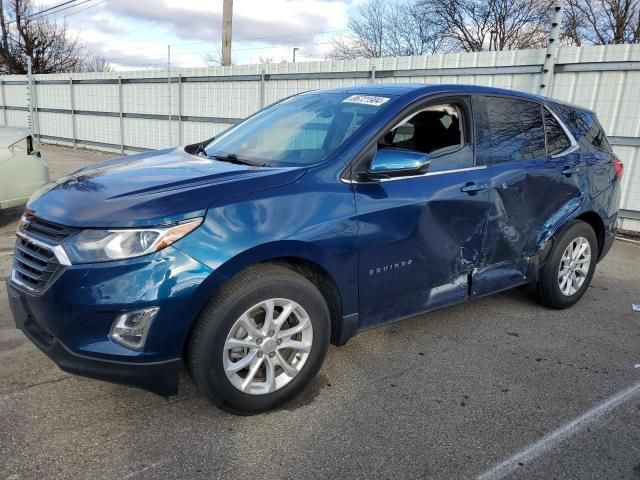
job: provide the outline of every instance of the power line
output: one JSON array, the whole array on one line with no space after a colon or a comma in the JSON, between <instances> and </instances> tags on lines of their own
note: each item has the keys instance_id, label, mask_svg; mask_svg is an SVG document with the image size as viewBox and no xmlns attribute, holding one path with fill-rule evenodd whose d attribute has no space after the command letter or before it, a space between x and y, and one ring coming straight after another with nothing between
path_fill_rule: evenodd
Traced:
<instances>
[{"instance_id":1,"label":"power line","mask_svg":"<svg viewBox=\"0 0 640 480\"><path fill-rule=\"evenodd\" d=\"M296 34L280 35L257 37L243 37L235 39L235 41L250 41L271 39L310 36L320 35L334 33L340 33L350 31L349 29L342 29L338 30L331 30L327 31L311 32ZM171 47L178 46L188 46L208 44L214 44L217 42L207 41L199 42L182 43L172 44Z\"/></svg>"},{"instance_id":2,"label":"power line","mask_svg":"<svg viewBox=\"0 0 640 480\"><path fill-rule=\"evenodd\" d=\"M117 56L110 55L108 52L104 52L103 55L115 61L122 60L132 61L138 58L151 60L161 62L163 57L162 53L154 54L140 54L128 56L117 55ZM183 51L179 51L176 53L172 52L171 58L197 57L212 52L208 49L199 49L197 50L192 50L187 52ZM270 50L279 49L286 49L291 47L291 45L282 45L280 46L250 47L235 49L235 51L243 51L245 52ZM332 42L310 42L303 44L310 47L315 46L330 45Z\"/></svg>"},{"instance_id":3,"label":"power line","mask_svg":"<svg viewBox=\"0 0 640 480\"><path fill-rule=\"evenodd\" d=\"M65 15L65 18L68 17L78 14L87 10L93 8L102 4L106 2L106 0L102 0L97 3L84 8Z\"/></svg>"},{"instance_id":4,"label":"power line","mask_svg":"<svg viewBox=\"0 0 640 480\"><path fill-rule=\"evenodd\" d=\"M41 14L58 8L69 4L77 2L79 0L69 0L67 1L62 3L39 11L27 16L26 19L28 19L36 16Z\"/></svg>"},{"instance_id":5,"label":"power line","mask_svg":"<svg viewBox=\"0 0 640 480\"><path fill-rule=\"evenodd\" d=\"M36 17L37 18L41 18L67 10L71 8L74 8L92 1L95 1L93 0L84 0L82 2L62 8L59 9L48 13L45 13Z\"/></svg>"},{"instance_id":6,"label":"power line","mask_svg":"<svg viewBox=\"0 0 640 480\"><path fill-rule=\"evenodd\" d=\"M234 49L235 52L283 49L291 48L296 45L290 44L283 44L279 45L273 45L261 47L247 47ZM171 58L178 57L186 57L194 55L199 55L209 53L211 53L211 49L201 49L185 51L184 50L175 52L173 50L173 46L172 44ZM331 41L327 41L323 42L308 42L297 45L305 45L309 47L325 45L331 45ZM156 54L142 54L136 55L137 57L159 59L163 58L163 54L160 53ZM125 57L121 56L117 58L133 58L131 57ZM108 51L104 53L108 55Z\"/></svg>"},{"instance_id":7,"label":"power line","mask_svg":"<svg viewBox=\"0 0 640 480\"><path fill-rule=\"evenodd\" d=\"M79 0L69 0L62 3L25 16L23 20L29 20L35 18L39 18L40 16L46 16L50 14L49 12L44 15L41 15L47 12L57 9L66 5L77 2ZM17 20L13 20L6 23L8 24L17 23ZM70 8L77 5L72 5L65 8ZM55 11L51 13L57 13Z\"/></svg>"},{"instance_id":8,"label":"power line","mask_svg":"<svg viewBox=\"0 0 640 480\"><path fill-rule=\"evenodd\" d=\"M273 46L256 47L252 47L238 48L234 49L234 52L245 51L261 51L265 50L286 49L290 48L296 45L290 44L285 44L281 45ZM182 52L174 54L172 52L172 57L181 57L199 54L204 54L209 53L212 51L207 49L205 50L195 50L188 52ZM313 46L330 45L331 43L329 40L324 42L309 42L301 44L296 44L310 47Z\"/></svg>"}]
</instances>

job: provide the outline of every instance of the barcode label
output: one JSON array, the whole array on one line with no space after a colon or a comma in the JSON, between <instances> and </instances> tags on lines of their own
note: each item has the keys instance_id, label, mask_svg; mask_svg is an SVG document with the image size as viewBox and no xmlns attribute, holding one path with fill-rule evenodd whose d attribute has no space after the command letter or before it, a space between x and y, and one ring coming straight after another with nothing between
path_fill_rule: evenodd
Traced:
<instances>
[{"instance_id":1,"label":"barcode label","mask_svg":"<svg viewBox=\"0 0 640 480\"><path fill-rule=\"evenodd\" d=\"M369 105L375 106L379 106L387 102L389 99L388 97L384 97L364 95L353 95L343 100L343 103L353 103Z\"/></svg>"}]
</instances>

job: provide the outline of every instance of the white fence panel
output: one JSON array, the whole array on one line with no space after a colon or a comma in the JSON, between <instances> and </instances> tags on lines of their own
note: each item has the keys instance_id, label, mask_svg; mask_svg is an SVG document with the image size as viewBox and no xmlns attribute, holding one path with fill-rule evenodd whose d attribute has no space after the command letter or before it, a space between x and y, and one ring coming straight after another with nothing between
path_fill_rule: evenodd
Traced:
<instances>
[{"instance_id":1,"label":"white fence panel","mask_svg":"<svg viewBox=\"0 0 640 480\"><path fill-rule=\"evenodd\" d=\"M34 75L35 91L33 131L41 141L90 146L121 152L160 148L199 141L215 135L265 106L290 95L304 91L358 84L411 82L440 84L444 83L485 85L543 94L595 110L608 134L616 152L625 163L622 202L623 228L640 231L640 45L618 45L601 47L559 48L551 85L541 88L546 50L525 50L493 52L443 54L424 56L259 65L172 70L170 84L166 70L105 73ZM27 76L12 75L0 77L2 96L0 123L13 126L29 125Z\"/></svg>"}]
</instances>

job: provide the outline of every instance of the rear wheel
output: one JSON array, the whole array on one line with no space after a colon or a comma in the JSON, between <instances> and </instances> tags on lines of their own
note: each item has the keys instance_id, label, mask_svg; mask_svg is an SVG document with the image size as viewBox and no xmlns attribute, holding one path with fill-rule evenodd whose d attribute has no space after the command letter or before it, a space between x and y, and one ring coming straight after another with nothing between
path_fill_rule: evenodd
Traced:
<instances>
[{"instance_id":1,"label":"rear wheel","mask_svg":"<svg viewBox=\"0 0 640 480\"><path fill-rule=\"evenodd\" d=\"M191 340L188 360L191 374L198 388L215 404L228 411L245 414L257 413L276 407L296 395L318 371L324 359L329 344L330 328L329 312L323 297L313 283L297 273L278 265L261 265L249 269L229 282L203 312L194 330Z\"/></svg>"},{"instance_id":2,"label":"rear wheel","mask_svg":"<svg viewBox=\"0 0 640 480\"><path fill-rule=\"evenodd\" d=\"M559 236L547 261L542 268L536 290L536 297L542 303L550 307L560 309L567 308L575 304L585 293L593 276L598 256L598 246L596 236L591 226L585 222L579 221L573 221Z\"/></svg>"}]
</instances>

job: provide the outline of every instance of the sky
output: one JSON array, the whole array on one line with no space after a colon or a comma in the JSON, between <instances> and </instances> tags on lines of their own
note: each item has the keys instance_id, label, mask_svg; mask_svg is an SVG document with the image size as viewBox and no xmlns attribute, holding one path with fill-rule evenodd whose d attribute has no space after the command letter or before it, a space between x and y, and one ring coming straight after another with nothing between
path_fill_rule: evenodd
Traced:
<instances>
[{"instance_id":1,"label":"sky","mask_svg":"<svg viewBox=\"0 0 640 480\"><path fill-rule=\"evenodd\" d=\"M68 9L51 14L49 18L68 22L72 31L78 35L91 54L107 58L118 71L144 68L167 68L167 45L171 45L172 67L199 67L207 65L206 55L219 59L223 0L76 0ZM232 59L235 64L257 63L261 58L270 58L274 61L291 60L293 47L299 47L296 57L300 61L324 59L331 47L330 38L347 34L348 15L355 13L363 0L234 0ZM41 0L36 2L36 11L63 3L64 0Z\"/></svg>"}]
</instances>

